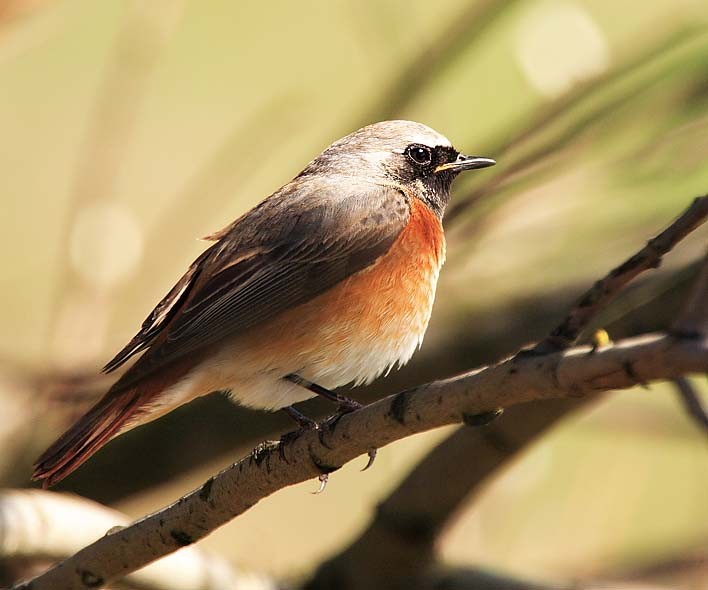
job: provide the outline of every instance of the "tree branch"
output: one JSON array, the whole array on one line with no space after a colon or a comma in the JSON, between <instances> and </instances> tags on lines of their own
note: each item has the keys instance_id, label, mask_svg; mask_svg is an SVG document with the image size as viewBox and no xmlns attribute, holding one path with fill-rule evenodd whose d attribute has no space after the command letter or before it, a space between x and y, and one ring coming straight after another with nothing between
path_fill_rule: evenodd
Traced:
<instances>
[{"instance_id":1,"label":"tree branch","mask_svg":"<svg viewBox=\"0 0 708 590\"><path fill-rule=\"evenodd\" d=\"M3 490L0 494L0 559L62 559L102 536L112 527L130 525L128 517L119 512L80 497L39 490ZM127 577L126 581L132 586L147 590L275 590L275 584L262 577L239 573L225 560L205 553L193 547L169 556Z\"/></svg>"},{"instance_id":2,"label":"tree branch","mask_svg":"<svg viewBox=\"0 0 708 590\"><path fill-rule=\"evenodd\" d=\"M345 585L355 588L409 587L412 580L423 580L435 560L435 541L460 504L502 465L570 411L584 404L586 400L567 400L564 404L556 403L533 404L505 414L503 418L482 429L459 429L424 457L386 500L379 505L374 519L367 528L349 547L320 566L308 585L308 589L335 587ZM645 248L591 287L555 331L566 335L565 349L577 336L627 283L639 274L638 262L647 260ZM698 328L705 319L698 313L708 307L708 260L701 271L685 311L672 329L675 333L695 336L708 333ZM652 251L653 256L661 256L707 216L696 205L700 198L654 240L664 247L664 252ZM699 400L686 378L676 379L692 416L698 421L707 420ZM533 350L540 352L552 348L545 344L550 336ZM468 457L475 457L475 463L461 471L458 465L468 465ZM437 486L433 497L429 494L430 486ZM575 326L572 334L563 327ZM584 302L595 300L595 304L589 307ZM444 487L436 484L445 481Z\"/></svg>"},{"instance_id":3,"label":"tree branch","mask_svg":"<svg viewBox=\"0 0 708 590\"><path fill-rule=\"evenodd\" d=\"M462 422L468 417L496 409L536 400L572 397L629 387L659 379L672 379L690 373L708 371L708 343L706 339L683 338L658 334L629 339L595 351L586 346L545 355L526 354L449 379L434 382L388 397L322 426L319 431L308 431L279 443L264 443L247 457L229 467L171 505L121 530L107 535L33 580L15 587L36 590L63 588L67 590L97 588L202 538L277 490L335 470L373 447L380 448L398 439L444 425Z\"/></svg>"},{"instance_id":4,"label":"tree branch","mask_svg":"<svg viewBox=\"0 0 708 590\"><path fill-rule=\"evenodd\" d=\"M606 277L599 281L581 298L561 324L556 327L546 339L536 345L535 350L541 352L565 349L577 339L581 332L597 314L602 309L612 300L627 283L646 270L659 267L663 256L688 234L703 223L708 215L708 194L695 199L691 206L667 228L649 241L643 249L610 272ZM701 300L704 308L708 298ZM703 281L708 285L708 279Z\"/></svg>"},{"instance_id":5,"label":"tree branch","mask_svg":"<svg viewBox=\"0 0 708 590\"><path fill-rule=\"evenodd\" d=\"M704 432L708 433L708 413L698 393L691 382L685 377L678 377L674 382L682 402L688 414L694 421Z\"/></svg>"},{"instance_id":6,"label":"tree branch","mask_svg":"<svg viewBox=\"0 0 708 590\"><path fill-rule=\"evenodd\" d=\"M673 324L671 329L672 333L680 334L689 336L699 334L708 334L708 252L705 257L697 279L687 303L682 312ZM703 198L708 200L708 196Z\"/></svg>"},{"instance_id":7,"label":"tree branch","mask_svg":"<svg viewBox=\"0 0 708 590\"><path fill-rule=\"evenodd\" d=\"M687 303L677 320L672 324L671 331L676 334L697 337L708 335L708 253L704 260L694 287ZM692 383L684 377L679 377L674 381L681 400L688 414L703 431L708 433L708 412Z\"/></svg>"},{"instance_id":8,"label":"tree branch","mask_svg":"<svg viewBox=\"0 0 708 590\"><path fill-rule=\"evenodd\" d=\"M584 394L628 387L656 379L676 379L688 373L708 371L708 339L696 331L677 330L675 336L657 335L632 339L597 350L590 347L552 353L570 344L590 320L623 286L642 271L657 266L663 255L708 217L708 196L697 198L688 210L637 254L596 284L552 335L560 338L546 345L550 339L501 363L445 380L433 382L383 399L358 411L322 425L319 430L260 446L248 457L230 467L172 505L98 541L28 583L35 590L60 586L68 588L97 588L205 536L277 490L336 469L372 447L378 448L403 437L447 424L469 421L471 416L534 400L578 397Z\"/></svg>"},{"instance_id":9,"label":"tree branch","mask_svg":"<svg viewBox=\"0 0 708 590\"><path fill-rule=\"evenodd\" d=\"M577 399L566 398L521 405L504 412L503 416L483 428L461 427L430 451L377 507L374 517L367 527L349 546L320 565L306 586L307 590L345 587L349 590L411 588L413 580L419 582L428 578L436 563L436 543L445 527L461 507L494 473L569 412L574 410L591 398Z\"/></svg>"}]
</instances>

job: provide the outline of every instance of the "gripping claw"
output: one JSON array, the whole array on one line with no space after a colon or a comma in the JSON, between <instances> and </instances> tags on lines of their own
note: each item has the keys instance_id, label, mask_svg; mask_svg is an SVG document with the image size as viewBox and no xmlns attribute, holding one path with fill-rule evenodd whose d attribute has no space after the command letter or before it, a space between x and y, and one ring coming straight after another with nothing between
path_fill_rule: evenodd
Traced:
<instances>
[{"instance_id":1,"label":"gripping claw","mask_svg":"<svg viewBox=\"0 0 708 590\"><path fill-rule=\"evenodd\" d=\"M320 482L320 486L319 487L316 491L312 492L310 492L314 495L320 494L325 491L328 481L328 474L321 474L318 478Z\"/></svg>"},{"instance_id":2,"label":"gripping claw","mask_svg":"<svg viewBox=\"0 0 708 590\"><path fill-rule=\"evenodd\" d=\"M367 470L373 465L377 455L377 449L372 447L368 451L368 461L366 465L363 469L361 469L362 472Z\"/></svg>"}]
</instances>

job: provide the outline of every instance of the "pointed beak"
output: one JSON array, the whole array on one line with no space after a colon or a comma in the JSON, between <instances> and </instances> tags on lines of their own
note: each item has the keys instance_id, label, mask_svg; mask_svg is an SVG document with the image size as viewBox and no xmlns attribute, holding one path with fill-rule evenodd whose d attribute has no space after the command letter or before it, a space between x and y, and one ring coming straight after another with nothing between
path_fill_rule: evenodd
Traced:
<instances>
[{"instance_id":1,"label":"pointed beak","mask_svg":"<svg viewBox=\"0 0 708 590\"><path fill-rule=\"evenodd\" d=\"M463 171L488 167L496 164L495 160L488 158L476 156L468 156L460 153L455 161L440 165L435 169L435 173L446 171L462 172Z\"/></svg>"}]
</instances>

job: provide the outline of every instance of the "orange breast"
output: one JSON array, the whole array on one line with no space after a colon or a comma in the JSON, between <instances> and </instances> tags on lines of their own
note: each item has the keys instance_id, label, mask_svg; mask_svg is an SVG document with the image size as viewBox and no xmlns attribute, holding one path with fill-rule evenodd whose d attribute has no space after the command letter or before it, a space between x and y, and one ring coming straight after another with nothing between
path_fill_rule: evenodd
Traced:
<instances>
[{"instance_id":1,"label":"orange breast","mask_svg":"<svg viewBox=\"0 0 708 590\"><path fill-rule=\"evenodd\" d=\"M350 382L368 382L395 364L404 364L420 344L429 321L439 272L445 257L445 243L440 220L420 201L413 199L410 221L390 250L373 265L349 278L314 300L280 315L262 329L263 345L275 356L286 354L298 357L299 370L302 376L328 387L334 387Z\"/></svg>"}]
</instances>

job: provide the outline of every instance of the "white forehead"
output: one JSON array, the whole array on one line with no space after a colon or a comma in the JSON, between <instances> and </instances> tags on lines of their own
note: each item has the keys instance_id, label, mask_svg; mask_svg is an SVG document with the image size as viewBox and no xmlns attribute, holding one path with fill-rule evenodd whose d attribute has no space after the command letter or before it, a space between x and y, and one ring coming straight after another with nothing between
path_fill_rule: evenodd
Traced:
<instances>
[{"instance_id":1,"label":"white forehead","mask_svg":"<svg viewBox=\"0 0 708 590\"><path fill-rule=\"evenodd\" d=\"M426 127L424 131L420 131L413 133L407 137L408 143L416 143L432 147L438 146L447 147L452 147L450 140L446 137L432 129Z\"/></svg>"},{"instance_id":2,"label":"white forehead","mask_svg":"<svg viewBox=\"0 0 708 590\"><path fill-rule=\"evenodd\" d=\"M409 145L410 144L416 143L433 147L438 146L451 147L452 145L448 138L431 128L423 124L411 121L401 120L393 120L373 124L360 130L357 134L362 133L372 136L379 136L383 141L392 140L396 143Z\"/></svg>"},{"instance_id":3,"label":"white forehead","mask_svg":"<svg viewBox=\"0 0 708 590\"><path fill-rule=\"evenodd\" d=\"M416 122L400 120L377 122L362 128L332 144L324 153L333 152L355 154L357 157L372 161L379 161L388 157L393 153L403 153L410 144L419 144L431 147L452 147L450 140L430 127Z\"/></svg>"}]
</instances>

